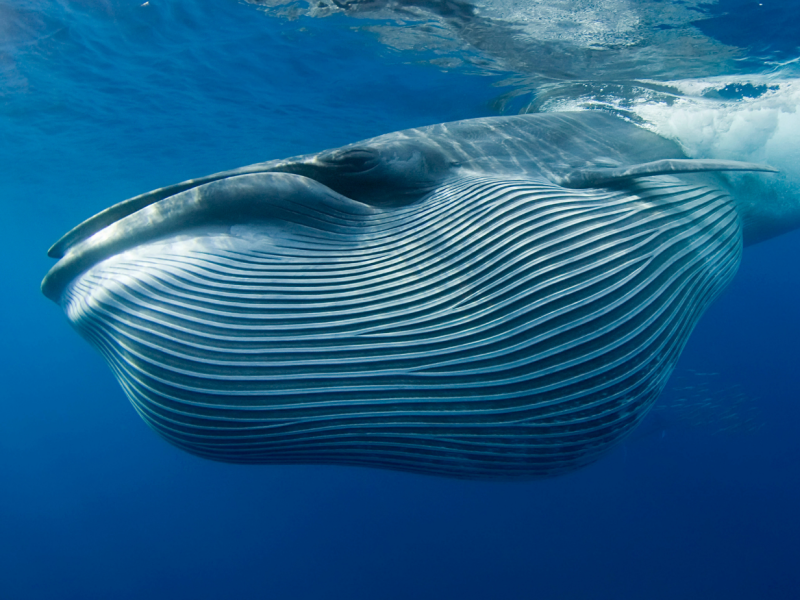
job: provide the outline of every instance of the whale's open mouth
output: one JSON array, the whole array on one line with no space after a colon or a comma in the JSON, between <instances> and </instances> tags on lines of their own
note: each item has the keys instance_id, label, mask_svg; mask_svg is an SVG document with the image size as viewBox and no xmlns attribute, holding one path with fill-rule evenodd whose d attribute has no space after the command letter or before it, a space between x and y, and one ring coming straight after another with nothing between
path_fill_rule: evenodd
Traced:
<instances>
[{"instance_id":1,"label":"whale's open mouth","mask_svg":"<svg viewBox=\"0 0 800 600\"><path fill-rule=\"evenodd\" d=\"M155 194L144 207L138 208L132 203L120 208L112 215L103 215L103 219L114 220L80 241L76 235L66 253L46 276L42 284L42 289L46 296L57 302L70 281L100 261L140 245L192 231L198 234L203 231L253 223L279 222L289 224L295 222L313 226L313 222L303 210L308 206L326 206L335 211L344 208L351 211L368 213L371 209L367 206L340 195L320 183L303 176L277 172L257 172L216 178L208 182L198 182L173 194ZM100 219L95 217L95 222L88 225L99 225ZM83 232L85 236L91 228L87 226Z\"/></svg>"},{"instance_id":2,"label":"whale's open mouth","mask_svg":"<svg viewBox=\"0 0 800 600\"><path fill-rule=\"evenodd\" d=\"M315 181L342 195L364 202L381 205L404 203L418 199L435 187L445 176L446 165L435 149L428 148L426 154L411 145L401 143L385 144L375 147L355 145L316 154L266 162L186 181L137 196L114 205L76 226L55 243L48 251L48 257L63 258L70 249L107 227L145 208L186 192L204 187L216 182L257 174L282 173L302 176Z\"/></svg>"}]
</instances>

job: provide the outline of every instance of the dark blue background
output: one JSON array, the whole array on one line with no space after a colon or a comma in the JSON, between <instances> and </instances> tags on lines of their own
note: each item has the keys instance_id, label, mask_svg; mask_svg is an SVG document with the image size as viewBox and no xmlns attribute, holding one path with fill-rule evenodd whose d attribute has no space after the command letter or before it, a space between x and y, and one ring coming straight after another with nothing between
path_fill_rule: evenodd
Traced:
<instances>
[{"instance_id":1,"label":"dark blue background","mask_svg":"<svg viewBox=\"0 0 800 600\"><path fill-rule=\"evenodd\" d=\"M0 329L0 599L164 598L538 598L549 599L800 598L800 452L798 386L800 347L800 234L795 233L749 249L735 283L701 320L678 368L713 372L757 398L764 427L755 433L725 434L674 424L629 439L601 462L565 478L521 483L466 482L365 469L333 467L234 466L203 461L167 445L137 417L99 356L70 329L59 309L39 294L38 284L51 263L45 251L68 228L114 202L162 185L253 162L326 148L404 127L491 114L498 78L444 72L416 63L413 55L390 52L343 19L279 21L234 2L100 2L0 2L0 197L3 261Z\"/></svg>"}]
</instances>

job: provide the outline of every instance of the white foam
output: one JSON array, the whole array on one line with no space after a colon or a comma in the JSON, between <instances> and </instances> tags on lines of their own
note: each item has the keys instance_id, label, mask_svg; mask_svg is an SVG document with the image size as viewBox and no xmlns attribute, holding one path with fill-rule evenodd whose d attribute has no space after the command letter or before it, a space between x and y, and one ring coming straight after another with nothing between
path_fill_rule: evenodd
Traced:
<instances>
[{"instance_id":1,"label":"white foam","mask_svg":"<svg viewBox=\"0 0 800 600\"><path fill-rule=\"evenodd\" d=\"M689 156L697 158L716 158L768 163L784 171L800 177L800 79L778 82L756 81L752 80L732 82L718 79L669 82L684 94L671 103L641 103L634 106L631 111L645 120L654 132L678 142ZM730 83L759 85L769 85L769 89L757 98L744 98L737 100L720 100L703 97L710 90L720 90Z\"/></svg>"},{"instance_id":2,"label":"white foam","mask_svg":"<svg viewBox=\"0 0 800 600\"><path fill-rule=\"evenodd\" d=\"M689 157L735 160L770 164L783 172L781 179L795 188L800 188L800 79L777 79L763 76L747 78L715 78L674 81L656 83L662 88L666 86L678 91L673 95L661 93L643 94L638 99L624 98L617 99L585 97L556 100L543 108L547 111L582 110L605 107L640 118L648 129L679 144ZM751 92L766 85L766 90L756 98L722 99L712 94L731 86L745 86L752 85ZM657 82L642 82L649 85Z\"/></svg>"}]
</instances>

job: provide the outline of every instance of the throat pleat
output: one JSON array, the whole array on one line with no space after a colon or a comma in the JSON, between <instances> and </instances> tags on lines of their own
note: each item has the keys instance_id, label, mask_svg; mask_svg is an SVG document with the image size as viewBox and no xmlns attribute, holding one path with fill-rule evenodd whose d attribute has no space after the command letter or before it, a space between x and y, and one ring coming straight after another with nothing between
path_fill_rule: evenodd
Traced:
<instances>
[{"instance_id":1,"label":"throat pleat","mask_svg":"<svg viewBox=\"0 0 800 600\"><path fill-rule=\"evenodd\" d=\"M614 190L569 190L541 181L472 177L457 179L409 207L368 215L329 214L310 203L297 209L303 218L276 233L268 228L180 236L144 245L100 262L71 283L62 301L73 325L102 352L138 413L161 435L192 453L231 462L356 464L464 477L506 477L556 474L590 462L639 422L664 385L696 321L737 270L741 249L740 225L729 198L714 189L653 180Z\"/></svg>"}]
</instances>

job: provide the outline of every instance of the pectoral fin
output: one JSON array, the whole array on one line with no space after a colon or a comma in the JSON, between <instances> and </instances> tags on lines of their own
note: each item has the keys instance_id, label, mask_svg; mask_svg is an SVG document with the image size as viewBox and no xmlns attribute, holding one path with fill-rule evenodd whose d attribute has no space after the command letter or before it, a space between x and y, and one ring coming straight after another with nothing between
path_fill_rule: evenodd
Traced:
<instances>
[{"instance_id":1,"label":"pectoral fin","mask_svg":"<svg viewBox=\"0 0 800 600\"><path fill-rule=\"evenodd\" d=\"M557 183L566 188L581 189L595 187L602 187L640 177L685 173L725 171L746 171L779 172L771 166L761 164L727 160L695 159L665 159L645 163L614 168L581 169L562 177Z\"/></svg>"}]
</instances>

